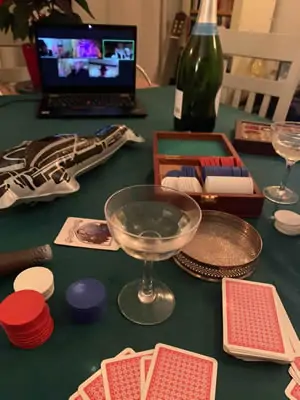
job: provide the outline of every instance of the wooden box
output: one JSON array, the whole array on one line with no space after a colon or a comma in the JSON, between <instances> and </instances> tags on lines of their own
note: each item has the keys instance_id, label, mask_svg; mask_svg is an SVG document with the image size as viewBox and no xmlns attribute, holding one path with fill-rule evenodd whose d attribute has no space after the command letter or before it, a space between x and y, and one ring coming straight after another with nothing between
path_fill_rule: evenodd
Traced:
<instances>
[{"instance_id":1,"label":"wooden box","mask_svg":"<svg viewBox=\"0 0 300 400\"><path fill-rule=\"evenodd\" d=\"M248 121L237 121L236 126L234 142L234 147L240 152L252 154L265 155L277 155L272 145L271 134L271 125L266 123L259 123Z\"/></svg>"},{"instance_id":2,"label":"wooden box","mask_svg":"<svg viewBox=\"0 0 300 400\"><path fill-rule=\"evenodd\" d=\"M202 187L204 187L201 175L200 157L210 156L221 157L233 157L237 159L241 165L244 165L238 154L230 142L224 134L218 133L200 133L159 131L154 133L153 146L154 178L157 185L161 185L162 180L168 171L179 169L183 166L191 166L195 167ZM262 193L254 180L254 193L250 195L238 194L211 194L204 191L201 193L187 193L198 202L202 209L224 211L242 217L258 217L262 211L264 201L264 197Z\"/></svg>"}]
</instances>

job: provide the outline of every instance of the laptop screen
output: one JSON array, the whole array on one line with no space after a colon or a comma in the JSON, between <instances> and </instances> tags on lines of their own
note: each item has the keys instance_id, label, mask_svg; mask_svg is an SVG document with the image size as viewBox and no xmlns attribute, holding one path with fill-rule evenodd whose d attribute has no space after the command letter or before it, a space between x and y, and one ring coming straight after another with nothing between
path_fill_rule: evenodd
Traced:
<instances>
[{"instance_id":1,"label":"laptop screen","mask_svg":"<svg viewBox=\"0 0 300 400\"><path fill-rule=\"evenodd\" d=\"M43 92L62 93L75 93L104 92L131 93L135 91L136 61L136 34L137 30L135 26L91 25L79 24L81 25L68 25L62 26L36 25L35 32Z\"/></svg>"}]
</instances>

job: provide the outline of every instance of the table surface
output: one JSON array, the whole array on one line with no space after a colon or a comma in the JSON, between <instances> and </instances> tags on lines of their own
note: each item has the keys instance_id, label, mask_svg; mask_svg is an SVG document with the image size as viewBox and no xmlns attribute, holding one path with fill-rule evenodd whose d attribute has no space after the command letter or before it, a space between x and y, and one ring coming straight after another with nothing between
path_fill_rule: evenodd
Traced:
<instances>
[{"instance_id":1,"label":"table surface","mask_svg":"<svg viewBox=\"0 0 300 400\"><path fill-rule=\"evenodd\" d=\"M254 399L282 400L289 380L287 367L274 364L243 362L227 355L222 349L221 285L201 281L193 278L181 270L171 261L156 263L156 273L174 291L176 298L176 308L171 318L161 325L150 327L138 326L126 320L119 312L116 301L118 293L124 284L138 277L141 272L141 263L129 257L121 251L111 252L66 247L53 245L54 257L50 267L54 271L56 292L49 302L55 322L55 331L50 341L40 348L30 351L24 351L11 347L4 334L0 331L0 383L1 399L36 400L66 400L88 376L98 368L101 360L114 356L126 347L131 347L138 351L153 348L156 343L162 342L214 357L218 360L217 400ZM36 103L30 101L31 97L0 97L0 148L4 149L27 139L36 139L59 133L93 134L97 129L107 123L124 123L146 138L146 142L141 146L123 148L108 162L80 178L81 191L50 203L42 203L32 207L22 206L0 213L0 251L18 250L53 242L67 216L73 216L100 219L104 218L103 205L108 196L124 186L153 182L152 157L152 133L156 130L172 130L173 88L157 88L138 91L138 94L150 114L145 120L39 120L35 118ZM300 299L299 238L287 237L276 231L268 218L275 208L267 202L262 215L258 220L251 221L261 234L264 242L264 248L255 273L251 279L275 284L296 330L300 331L299 303ZM85 326L76 326L71 323L66 313L65 290L72 282L85 277L93 277L103 282L107 289L109 306L107 316L101 323ZM270 157L243 155L243 159L260 186L278 184L284 171L284 162L278 157ZM231 137L236 119L254 119L258 118L222 105L215 130L226 133ZM0 279L0 300L11 292L14 276ZM296 166L291 177L290 186L299 191L300 169ZM292 209L300 211L299 205Z\"/></svg>"}]
</instances>

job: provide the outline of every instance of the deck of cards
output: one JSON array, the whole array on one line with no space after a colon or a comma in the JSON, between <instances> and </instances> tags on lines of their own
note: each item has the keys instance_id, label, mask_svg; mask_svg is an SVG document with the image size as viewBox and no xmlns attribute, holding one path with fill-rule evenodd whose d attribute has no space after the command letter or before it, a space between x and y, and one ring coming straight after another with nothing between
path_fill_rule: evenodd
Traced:
<instances>
[{"instance_id":1,"label":"deck of cards","mask_svg":"<svg viewBox=\"0 0 300 400\"><path fill-rule=\"evenodd\" d=\"M289 369L289 374L291 375L292 379L290 383L287 387L285 391L286 396L291 400L300 400L300 357L296 357L291 366Z\"/></svg>"},{"instance_id":2,"label":"deck of cards","mask_svg":"<svg viewBox=\"0 0 300 400\"><path fill-rule=\"evenodd\" d=\"M68 400L156 400L160 399L169 400L214 400L216 391L217 369L217 361L212 358L164 344L157 344L154 349L140 352L127 348L115 357L103 361L99 370L79 386L78 391L71 396Z\"/></svg>"},{"instance_id":3,"label":"deck of cards","mask_svg":"<svg viewBox=\"0 0 300 400\"><path fill-rule=\"evenodd\" d=\"M225 278L222 282L223 324L223 347L225 352L245 361L266 361L287 364L291 363L296 356L298 341L297 336L275 288L273 285Z\"/></svg>"},{"instance_id":4,"label":"deck of cards","mask_svg":"<svg viewBox=\"0 0 300 400\"><path fill-rule=\"evenodd\" d=\"M97 220L82 218L68 217L54 242L55 244L60 245L78 247L93 249L116 251L120 248L111 235L106 220Z\"/></svg>"}]
</instances>

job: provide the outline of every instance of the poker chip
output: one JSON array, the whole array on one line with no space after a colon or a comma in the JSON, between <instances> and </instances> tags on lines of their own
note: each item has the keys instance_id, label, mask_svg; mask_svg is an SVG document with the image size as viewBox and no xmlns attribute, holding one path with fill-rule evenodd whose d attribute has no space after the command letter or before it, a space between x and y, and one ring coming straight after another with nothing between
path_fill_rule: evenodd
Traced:
<instances>
[{"instance_id":1,"label":"poker chip","mask_svg":"<svg viewBox=\"0 0 300 400\"><path fill-rule=\"evenodd\" d=\"M242 175L241 168L239 167L231 167L232 175L232 176L241 177Z\"/></svg>"},{"instance_id":2,"label":"poker chip","mask_svg":"<svg viewBox=\"0 0 300 400\"><path fill-rule=\"evenodd\" d=\"M174 190L178 190L178 178L176 177L171 177L167 176L161 181L161 185L167 187L174 189Z\"/></svg>"},{"instance_id":3,"label":"poker chip","mask_svg":"<svg viewBox=\"0 0 300 400\"><path fill-rule=\"evenodd\" d=\"M169 171L161 181L161 185L167 187L183 192L188 193L201 193L202 189L201 185L197 177L197 171L195 167L191 166L182 166L180 170L173 170Z\"/></svg>"},{"instance_id":4,"label":"poker chip","mask_svg":"<svg viewBox=\"0 0 300 400\"><path fill-rule=\"evenodd\" d=\"M247 169L244 167L224 166L217 166L219 167L211 166L206 166L201 168L202 177L205 182L206 178L206 177L211 176L238 177L249 177L249 173Z\"/></svg>"},{"instance_id":5,"label":"poker chip","mask_svg":"<svg viewBox=\"0 0 300 400\"><path fill-rule=\"evenodd\" d=\"M76 323L90 323L102 319L105 313L107 306L107 301L106 290L104 286L99 280L88 278L75 282L69 286L66 292L66 299L69 309L71 317Z\"/></svg>"},{"instance_id":6,"label":"poker chip","mask_svg":"<svg viewBox=\"0 0 300 400\"><path fill-rule=\"evenodd\" d=\"M181 176L181 171L179 170L171 170L167 172L166 177L177 177Z\"/></svg>"},{"instance_id":7,"label":"poker chip","mask_svg":"<svg viewBox=\"0 0 300 400\"><path fill-rule=\"evenodd\" d=\"M233 157L220 157L220 162L221 166L226 167L231 167L235 166L235 158Z\"/></svg>"},{"instance_id":8,"label":"poker chip","mask_svg":"<svg viewBox=\"0 0 300 400\"><path fill-rule=\"evenodd\" d=\"M291 236L295 236L300 235L300 215L297 213L287 210L279 210L274 213L275 223L274 222L274 227L280 232L286 235Z\"/></svg>"},{"instance_id":9,"label":"poker chip","mask_svg":"<svg viewBox=\"0 0 300 400\"><path fill-rule=\"evenodd\" d=\"M249 175L249 172L246 167L242 166L240 168L241 172L241 176L244 177L249 177L250 173Z\"/></svg>"},{"instance_id":10,"label":"poker chip","mask_svg":"<svg viewBox=\"0 0 300 400\"><path fill-rule=\"evenodd\" d=\"M235 161L234 165L238 167L243 167L243 164L241 160L237 158L235 158L234 161Z\"/></svg>"},{"instance_id":11,"label":"poker chip","mask_svg":"<svg viewBox=\"0 0 300 400\"><path fill-rule=\"evenodd\" d=\"M54 277L52 272L48 268L42 267L35 267L29 268L23 271L18 275L14 281L13 286L15 292L22 290L28 289L30 290L34 290L40 293L44 296L45 300L47 300L53 295L54 291Z\"/></svg>"},{"instance_id":12,"label":"poker chip","mask_svg":"<svg viewBox=\"0 0 300 400\"><path fill-rule=\"evenodd\" d=\"M50 314L49 306L46 303L42 294L33 290L21 290L13 293L6 297L2 302L0 306L0 318L1 324L10 342L15 346L24 349L32 349L42 345L50 338L54 329L54 322Z\"/></svg>"},{"instance_id":13,"label":"poker chip","mask_svg":"<svg viewBox=\"0 0 300 400\"><path fill-rule=\"evenodd\" d=\"M280 222L275 221L274 226L279 232L288 236L296 236L300 235L300 228L296 229L286 228L286 226L282 224L278 223Z\"/></svg>"},{"instance_id":14,"label":"poker chip","mask_svg":"<svg viewBox=\"0 0 300 400\"><path fill-rule=\"evenodd\" d=\"M296 227L300 228L300 214L287 210L279 210L274 213L274 215L275 219L280 223L284 225Z\"/></svg>"}]
</instances>

